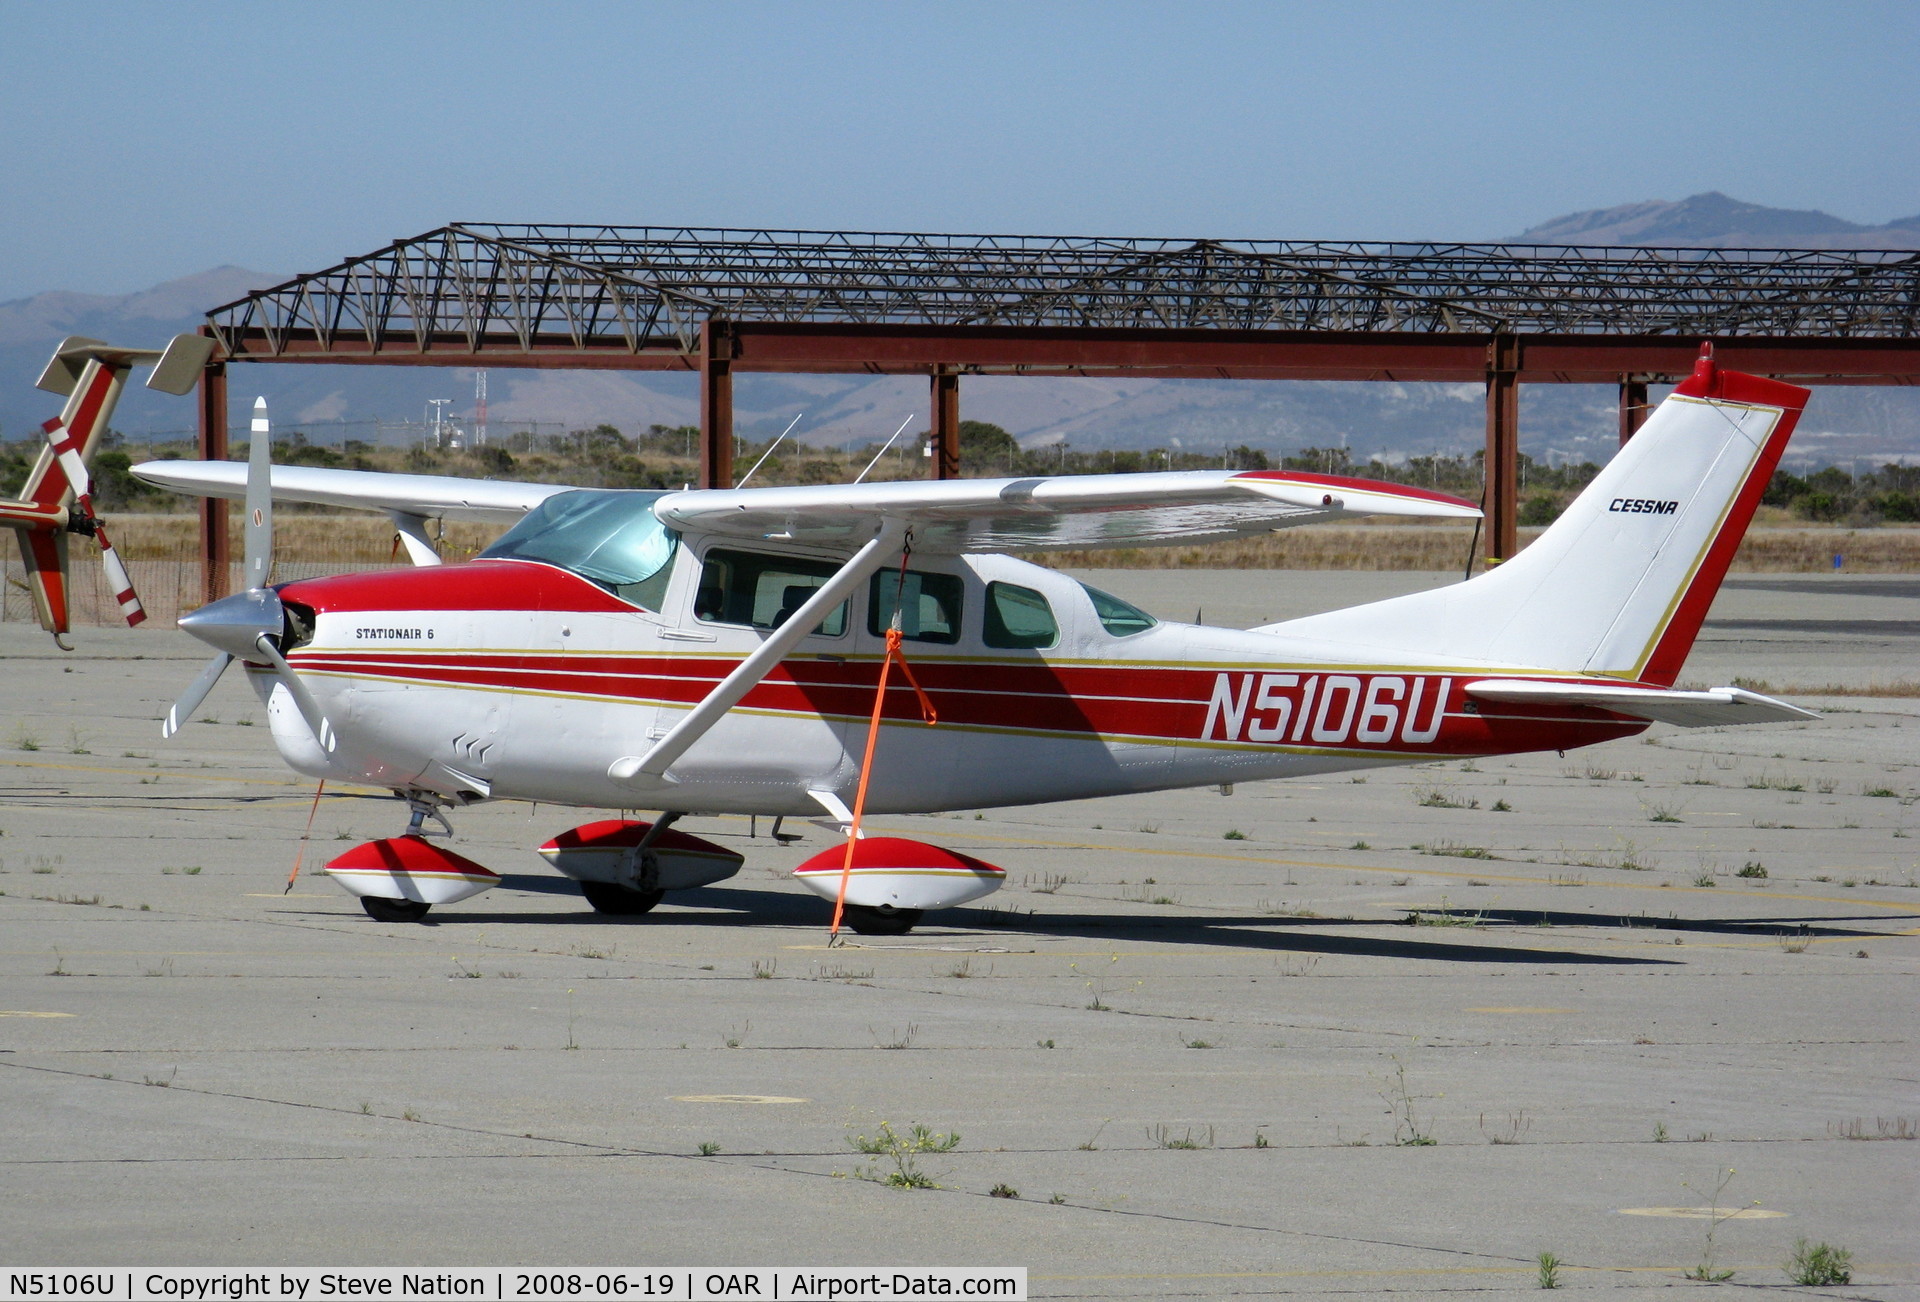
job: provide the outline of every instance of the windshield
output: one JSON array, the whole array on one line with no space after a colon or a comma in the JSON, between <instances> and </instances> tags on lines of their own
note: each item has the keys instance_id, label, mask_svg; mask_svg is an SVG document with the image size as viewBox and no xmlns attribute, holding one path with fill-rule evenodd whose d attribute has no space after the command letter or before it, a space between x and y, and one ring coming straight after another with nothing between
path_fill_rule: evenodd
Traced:
<instances>
[{"instance_id":1,"label":"windshield","mask_svg":"<svg viewBox=\"0 0 1920 1302\"><path fill-rule=\"evenodd\" d=\"M1110 594L1083 583L1081 585L1093 603L1098 619L1107 633L1115 637L1127 637L1153 628L1157 622L1151 615Z\"/></svg>"},{"instance_id":2,"label":"windshield","mask_svg":"<svg viewBox=\"0 0 1920 1302\"><path fill-rule=\"evenodd\" d=\"M520 559L545 562L568 570L643 608L659 610L679 537L658 520L650 508L664 493L623 490L594 491L582 490L557 494L544 501L480 555L484 559Z\"/></svg>"}]
</instances>

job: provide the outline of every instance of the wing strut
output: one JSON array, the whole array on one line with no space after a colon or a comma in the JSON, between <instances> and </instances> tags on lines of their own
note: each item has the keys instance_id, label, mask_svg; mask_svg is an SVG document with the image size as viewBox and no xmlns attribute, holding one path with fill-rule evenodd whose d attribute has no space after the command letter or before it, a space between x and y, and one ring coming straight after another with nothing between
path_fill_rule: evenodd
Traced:
<instances>
[{"instance_id":1,"label":"wing strut","mask_svg":"<svg viewBox=\"0 0 1920 1302\"><path fill-rule=\"evenodd\" d=\"M788 619L643 755L620 758L608 768L609 778L632 785L656 787L675 783L666 770L771 672L774 667L838 605L905 543L908 528L896 520L884 519L871 538Z\"/></svg>"}]
</instances>

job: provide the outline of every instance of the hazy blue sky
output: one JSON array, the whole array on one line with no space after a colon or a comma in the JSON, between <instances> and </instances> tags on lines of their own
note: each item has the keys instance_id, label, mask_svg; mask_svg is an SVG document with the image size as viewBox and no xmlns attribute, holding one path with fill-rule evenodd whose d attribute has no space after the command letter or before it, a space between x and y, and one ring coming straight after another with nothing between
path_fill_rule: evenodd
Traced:
<instances>
[{"instance_id":1,"label":"hazy blue sky","mask_svg":"<svg viewBox=\"0 0 1920 1302\"><path fill-rule=\"evenodd\" d=\"M1920 211L1920 6L1898 3L1099 3L386 3L0 3L0 301L54 288L120 293L227 262L267 271L309 271L455 219L1137 235L1479 239L1503 236L1565 211L1708 191L1878 223Z\"/></svg>"}]
</instances>

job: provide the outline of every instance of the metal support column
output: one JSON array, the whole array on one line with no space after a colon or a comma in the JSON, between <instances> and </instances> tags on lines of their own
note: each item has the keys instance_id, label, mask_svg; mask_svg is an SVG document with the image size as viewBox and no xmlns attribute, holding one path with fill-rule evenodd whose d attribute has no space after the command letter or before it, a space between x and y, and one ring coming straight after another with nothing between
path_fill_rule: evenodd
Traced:
<instances>
[{"instance_id":1,"label":"metal support column","mask_svg":"<svg viewBox=\"0 0 1920 1302\"><path fill-rule=\"evenodd\" d=\"M1628 374L1621 376L1619 384L1619 445L1624 447L1645 421L1650 412L1648 404L1648 382L1644 377Z\"/></svg>"},{"instance_id":2,"label":"metal support column","mask_svg":"<svg viewBox=\"0 0 1920 1302\"><path fill-rule=\"evenodd\" d=\"M711 318L704 323L702 331L700 424L701 428L700 487L727 489L733 486L734 425L732 391L732 366L737 342L731 323L722 318Z\"/></svg>"},{"instance_id":3,"label":"metal support column","mask_svg":"<svg viewBox=\"0 0 1920 1302\"><path fill-rule=\"evenodd\" d=\"M1518 387L1521 351L1519 338L1501 333L1493 337L1488 346L1486 389L1486 445L1483 471L1485 484L1484 507L1486 518L1485 536L1489 561L1505 561L1517 551Z\"/></svg>"},{"instance_id":4,"label":"metal support column","mask_svg":"<svg viewBox=\"0 0 1920 1302\"><path fill-rule=\"evenodd\" d=\"M231 555L228 536L229 505L224 499L205 497L199 502L199 532L202 567L202 600L208 604L229 594ZM227 377L224 363L214 363L203 370L199 388L198 454L202 460L225 461L229 455Z\"/></svg>"},{"instance_id":5,"label":"metal support column","mask_svg":"<svg viewBox=\"0 0 1920 1302\"><path fill-rule=\"evenodd\" d=\"M942 480L960 478L959 417L959 375L942 369L934 371L931 380L932 423L930 436L933 449L933 477Z\"/></svg>"}]
</instances>

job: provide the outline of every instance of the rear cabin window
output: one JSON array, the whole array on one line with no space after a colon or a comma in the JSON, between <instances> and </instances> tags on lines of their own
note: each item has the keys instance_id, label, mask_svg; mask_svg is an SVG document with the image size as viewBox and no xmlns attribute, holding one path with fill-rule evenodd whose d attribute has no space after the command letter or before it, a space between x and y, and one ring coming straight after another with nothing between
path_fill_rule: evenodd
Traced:
<instances>
[{"instance_id":1,"label":"rear cabin window","mask_svg":"<svg viewBox=\"0 0 1920 1302\"><path fill-rule=\"evenodd\" d=\"M984 642L990 648L1037 649L1054 647L1058 640L1058 625L1050 606L1043 594L1032 589L1001 582L988 584L984 628Z\"/></svg>"},{"instance_id":2,"label":"rear cabin window","mask_svg":"<svg viewBox=\"0 0 1920 1302\"><path fill-rule=\"evenodd\" d=\"M1082 583L1095 609L1097 617L1107 633L1115 637L1127 637L1153 628L1158 622L1151 615L1110 594Z\"/></svg>"},{"instance_id":3,"label":"rear cabin window","mask_svg":"<svg viewBox=\"0 0 1920 1302\"><path fill-rule=\"evenodd\" d=\"M870 584L868 629L874 636L883 636L892 623L898 606L902 633L907 640L944 644L957 643L961 627L963 583L958 576L909 570L903 576L897 568L876 574Z\"/></svg>"},{"instance_id":4,"label":"rear cabin window","mask_svg":"<svg viewBox=\"0 0 1920 1302\"><path fill-rule=\"evenodd\" d=\"M840 567L830 562L719 549L713 549L705 558L694 606L695 617L704 622L740 625L769 630L783 626ZM846 631L847 607L843 601L822 621L816 632L826 636L840 636Z\"/></svg>"}]
</instances>

